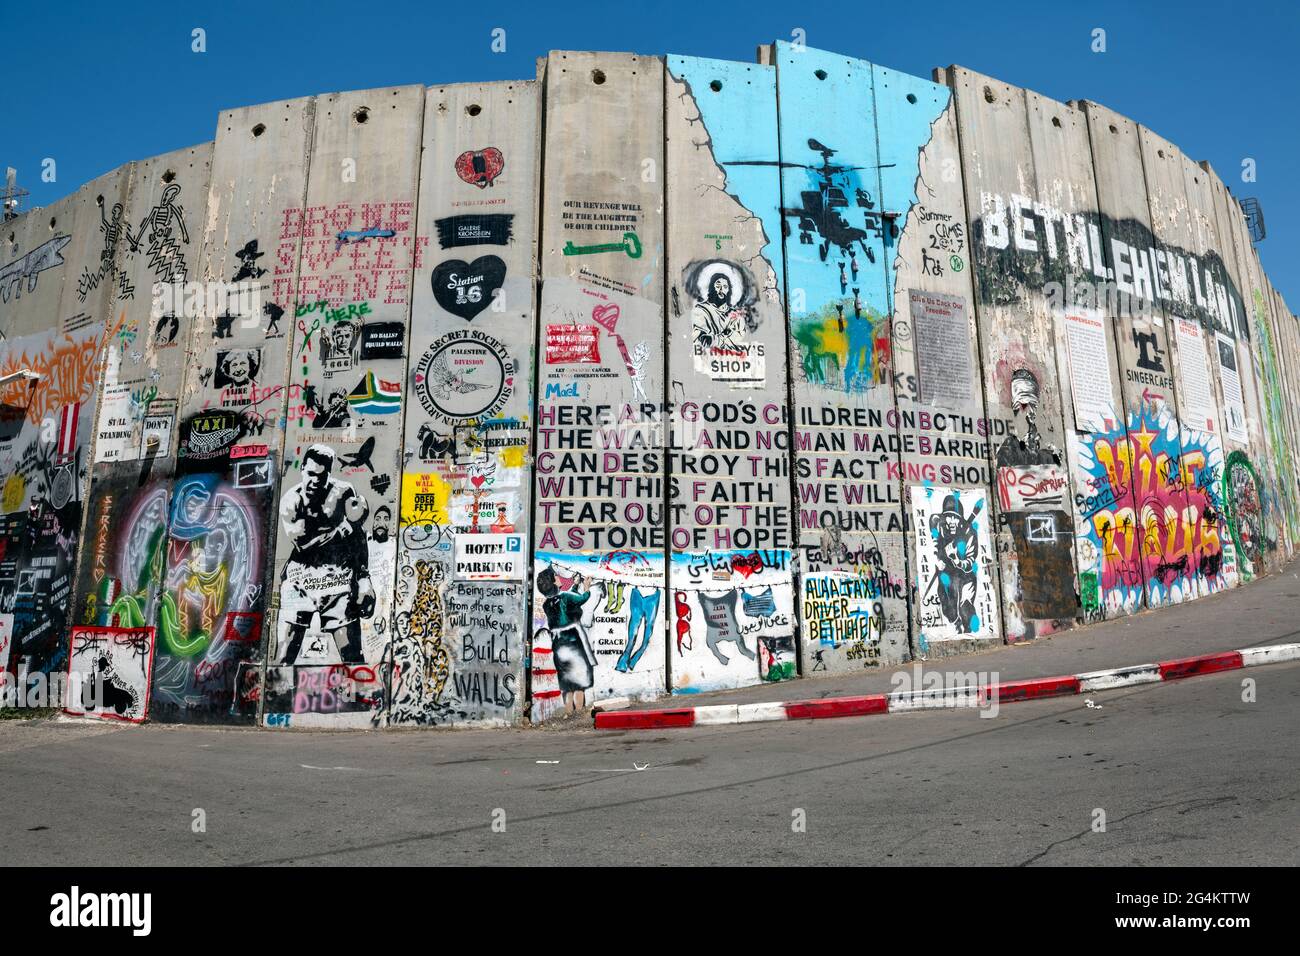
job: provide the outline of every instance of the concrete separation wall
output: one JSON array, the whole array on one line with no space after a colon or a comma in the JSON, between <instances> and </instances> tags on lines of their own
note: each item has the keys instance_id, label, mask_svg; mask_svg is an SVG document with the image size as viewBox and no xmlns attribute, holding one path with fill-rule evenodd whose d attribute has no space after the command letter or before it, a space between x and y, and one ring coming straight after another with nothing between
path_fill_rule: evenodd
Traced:
<instances>
[{"instance_id":1,"label":"concrete separation wall","mask_svg":"<svg viewBox=\"0 0 1300 956\"><path fill-rule=\"evenodd\" d=\"M342 92L221 112L213 142L129 164L0 229L0 464L0 670L27 688L64 673L103 693L55 692L55 703L95 717L335 728L497 726L544 721L605 704L843 673L1018 641L1211 594L1278 570L1299 542L1300 328L1262 271L1236 201L1214 171L1149 130L1089 100L1063 104L954 65L923 81L861 60L778 41L751 64L674 56L552 51L533 80Z\"/></svg>"}]
</instances>

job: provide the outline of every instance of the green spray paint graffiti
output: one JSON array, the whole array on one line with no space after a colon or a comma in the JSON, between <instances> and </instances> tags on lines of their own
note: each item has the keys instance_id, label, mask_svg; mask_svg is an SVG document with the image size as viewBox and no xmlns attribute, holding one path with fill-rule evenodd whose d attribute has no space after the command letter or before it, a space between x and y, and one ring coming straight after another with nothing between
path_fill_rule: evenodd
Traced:
<instances>
[{"instance_id":1,"label":"green spray paint graffiti","mask_svg":"<svg viewBox=\"0 0 1300 956\"><path fill-rule=\"evenodd\" d=\"M1265 512L1261 485L1256 470L1244 452L1237 450L1228 455L1222 478L1222 497L1226 520L1239 558L1245 559L1241 565L1241 570L1247 581L1259 572L1258 563L1263 557Z\"/></svg>"},{"instance_id":2,"label":"green spray paint graffiti","mask_svg":"<svg viewBox=\"0 0 1300 956\"><path fill-rule=\"evenodd\" d=\"M803 376L807 382L849 392L862 392L887 381L891 361L889 320L851 298L827 303L817 312L803 316L795 325L794 336L800 351Z\"/></svg>"}]
</instances>

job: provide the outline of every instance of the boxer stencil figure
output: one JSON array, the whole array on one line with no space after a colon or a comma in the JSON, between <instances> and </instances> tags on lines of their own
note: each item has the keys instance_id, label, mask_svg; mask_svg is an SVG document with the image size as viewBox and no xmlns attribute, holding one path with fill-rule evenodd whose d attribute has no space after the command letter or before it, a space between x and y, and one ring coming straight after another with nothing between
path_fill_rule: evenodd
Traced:
<instances>
[{"instance_id":1,"label":"boxer stencil figure","mask_svg":"<svg viewBox=\"0 0 1300 956\"><path fill-rule=\"evenodd\" d=\"M280 519L293 548L282 574L281 600L288 644L280 663L287 665L295 663L308 628L318 619L320 629L333 637L343 663L363 663L360 619L373 616L376 601L369 573L369 554L363 525L370 509L366 500L349 483L331 476L336 454L328 446L311 445L304 454L301 481L281 498Z\"/></svg>"}]
</instances>

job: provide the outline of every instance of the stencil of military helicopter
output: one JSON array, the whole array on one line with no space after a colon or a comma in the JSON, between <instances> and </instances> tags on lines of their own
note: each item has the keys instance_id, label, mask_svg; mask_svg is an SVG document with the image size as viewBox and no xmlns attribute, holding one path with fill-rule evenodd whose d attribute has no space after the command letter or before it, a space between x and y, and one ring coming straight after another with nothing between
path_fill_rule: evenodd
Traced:
<instances>
[{"instance_id":1,"label":"stencil of military helicopter","mask_svg":"<svg viewBox=\"0 0 1300 956\"><path fill-rule=\"evenodd\" d=\"M876 263L874 252L865 240L871 235L883 238L883 222L891 222L898 214L877 209L870 193L860 187L852 187L848 174L854 171L875 168L890 168L896 164L883 164L874 167L831 164L831 158L838 152L811 137L807 142L808 147L823 156L820 166L775 160L730 161L723 164L734 166L767 166L808 169L817 175L819 188L800 191L801 206L797 208L781 207L782 229L785 238L791 234L788 219L797 219L801 244L814 244L814 233L821 238L818 248L820 260L826 261L831 245L837 246L844 255L851 255L855 244L859 245L870 262ZM856 206L864 210L862 229L854 225L838 210L851 208L846 190L854 188Z\"/></svg>"}]
</instances>

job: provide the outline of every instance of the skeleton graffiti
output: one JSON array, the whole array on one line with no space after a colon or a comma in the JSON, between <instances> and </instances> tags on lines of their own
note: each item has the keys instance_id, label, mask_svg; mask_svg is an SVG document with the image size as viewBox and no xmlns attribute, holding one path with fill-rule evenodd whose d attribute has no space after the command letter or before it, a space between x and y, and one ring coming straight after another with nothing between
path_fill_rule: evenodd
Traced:
<instances>
[{"instance_id":1,"label":"skeleton graffiti","mask_svg":"<svg viewBox=\"0 0 1300 956\"><path fill-rule=\"evenodd\" d=\"M141 222L137 232L133 234L128 223L123 229L131 254L138 253L142 244L148 242L146 254L149 258L148 264L159 284L183 283L186 279L187 270L182 243L187 246L191 242L179 200L181 185L173 182L166 185L158 203L150 209Z\"/></svg>"}]
</instances>

